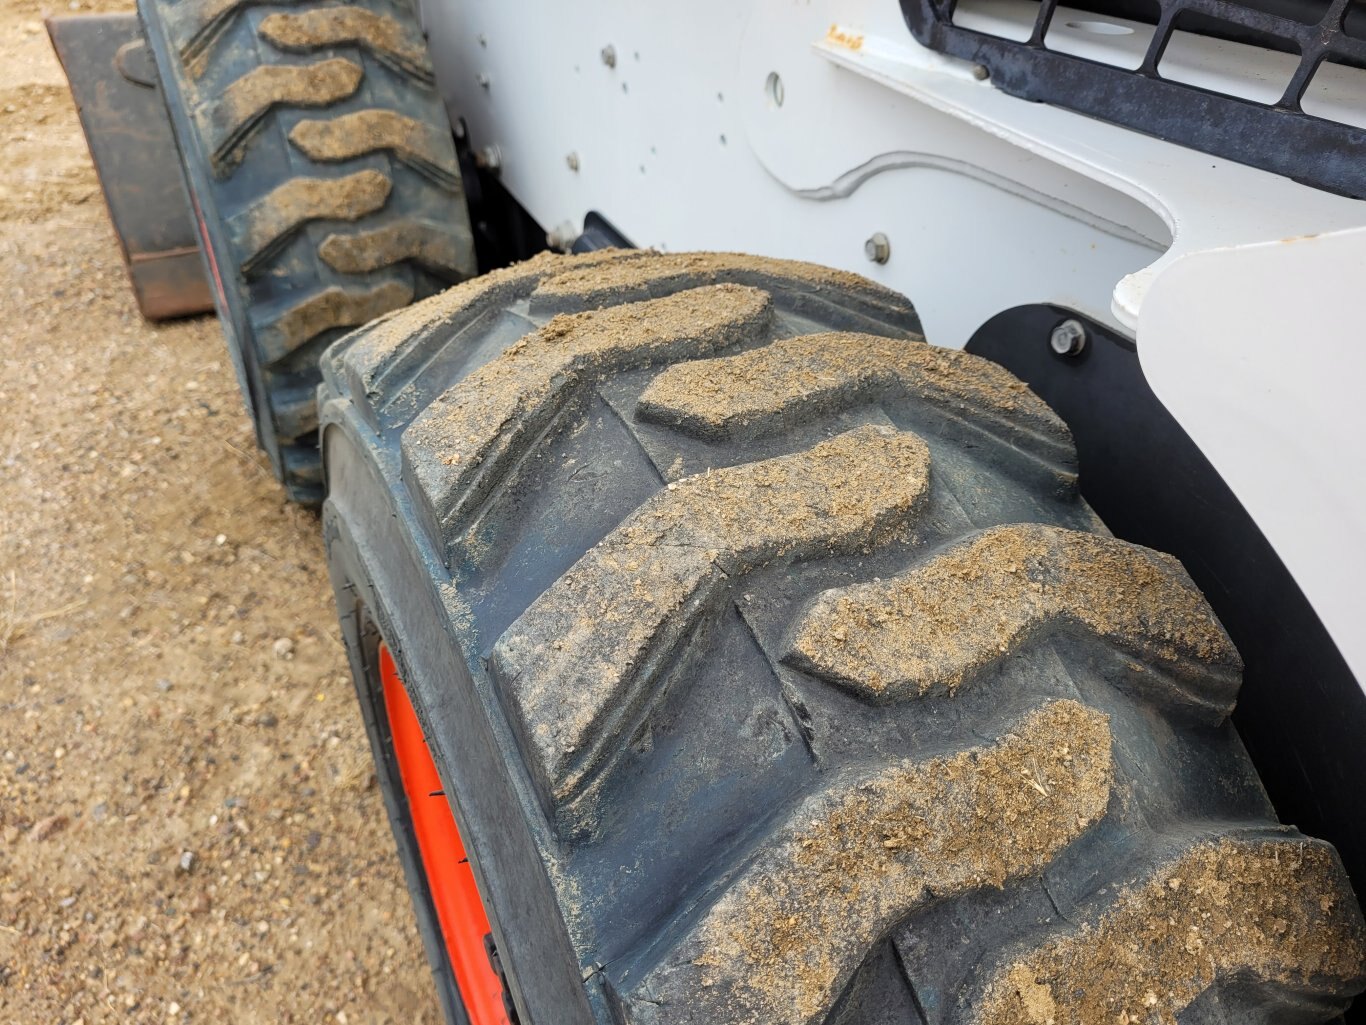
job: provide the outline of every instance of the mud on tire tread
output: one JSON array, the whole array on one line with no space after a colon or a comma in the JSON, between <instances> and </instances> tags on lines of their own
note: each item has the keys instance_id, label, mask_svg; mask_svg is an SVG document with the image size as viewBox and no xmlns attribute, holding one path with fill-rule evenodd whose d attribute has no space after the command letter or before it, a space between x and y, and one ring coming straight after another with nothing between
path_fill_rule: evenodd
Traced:
<instances>
[{"instance_id":1,"label":"mud on tire tread","mask_svg":"<svg viewBox=\"0 0 1366 1025\"><path fill-rule=\"evenodd\" d=\"M352 4L243 0L140 0L139 11L158 65L216 290L216 302L259 441L293 499L315 505L322 498L313 392L320 377L316 361L329 342L356 326L474 273L473 247L454 148L414 10L405 0L369 0Z\"/></svg>"},{"instance_id":2,"label":"mud on tire tread","mask_svg":"<svg viewBox=\"0 0 1366 1025\"><path fill-rule=\"evenodd\" d=\"M1113 539L1077 495L1067 428L1023 385L984 360L925 346L911 305L863 279L806 265L732 256L614 253L535 258L394 314L329 351L324 382L325 534L348 646L363 691L366 671L361 623L375 623L397 658L465 838L523 1022L1048 1024L1328 1021L1366 984L1366 927L1335 851L1278 823L1230 722L1242 665L1221 625L1175 559Z\"/></svg>"}]
</instances>

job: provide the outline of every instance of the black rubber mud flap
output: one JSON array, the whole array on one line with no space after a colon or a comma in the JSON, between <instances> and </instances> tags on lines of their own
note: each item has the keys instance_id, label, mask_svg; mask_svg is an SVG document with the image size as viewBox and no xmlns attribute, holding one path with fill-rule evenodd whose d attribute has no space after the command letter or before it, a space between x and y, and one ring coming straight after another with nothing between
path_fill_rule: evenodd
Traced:
<instances>
[{"instance_id":1,"label":"black rubber mud flap","mask_svg":"<svg viewBox=\"0 0 1366 1025\"><path fill-rule=\"evenodd\" d=\"M352 328L474 273L473 247L454 147L415 11L405 0L367 0L355 3L259 3L254 0L141 0L138 9L155 56L222 322L261 444L294 500L315 504L321 499L315 396L319 357L329 343Z\"/></svg>"},{"instance_id":2,"label":"black rubber mud flap","mask_svg":"<svg viewBox=\"0 0 1366 1025\"><path fill-rule=\"evenodd\" d=\"M910 303L858 277L801 264L739 256L602 251L578 257L544 256L473 281L352 335L325 357L321 412L327 494L323 516L332 573L357 679L366 679L366 622L393 651L465 840L522 1025L601 1023L1135 1023L1318 1022L1333 1019L1366 984L1366 932L1334 849L1278 823L1230 721L1242 665L1223 628L1175 558L1112 538L1077 493L1074 450L1063 422L1009 372L975 356L926 346Z\"/></svg>"}]
</instances>

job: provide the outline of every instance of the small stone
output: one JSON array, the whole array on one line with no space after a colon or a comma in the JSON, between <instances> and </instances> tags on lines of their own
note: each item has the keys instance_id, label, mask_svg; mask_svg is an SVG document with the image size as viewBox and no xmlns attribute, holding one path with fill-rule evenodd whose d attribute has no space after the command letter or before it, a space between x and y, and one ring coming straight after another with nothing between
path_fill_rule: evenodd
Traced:
<instances>
[{"instance_id":1,"label":"small stone","mask_svg":"<svg viewBox=\"0 0 1366 1025\"><path fill-rule=\"evenodd\" d=\"M278 724L278 717L272 713L265 713L257 717L256 724L266 728L275 728Z\"/></svg>"},{"instance_id":2,"label":"small stone","mask_svg":"<svg viewBox=\"0 0 1366 1025\"><path fill-rule=\"evenodd\" d=\"M58 814L46 817L40 820L33 825L28 834L31 841L38 842L44 841L62 830L70 823L67 816Z\"/></svg>"},{"instance_id":3,"label":"small stone","mask_svg":"<svg viewBox=\"0 0 1366 1025\"><path fill-rule=\"evenodd\" d=\"M178 864L180 871L187 873L193 869L196 859L194 852L187 850L181 853Z\"/></svg>"},{"instance_id":4,"label":"small stone","mask_svg":"<svg viewBox=\"0 0 1366 1025\"><path fill-rule=\"evenodd\" d=\"M168 679L158 679L156 683L157 690L163 693L169 692L172 688L172 682Z\"/></svg>"},{"instance_id":5,"label":"small stone","mask_svg":"<svg viewBox=\"0 0 1366 1025\"><path fill-rule=\"evenodd\" d=\"M295 646L293 641L289 638L280 638L275 641L273 645L273 651L276 657L284 659L292 659Z\"/></svg>"}]
</instances>

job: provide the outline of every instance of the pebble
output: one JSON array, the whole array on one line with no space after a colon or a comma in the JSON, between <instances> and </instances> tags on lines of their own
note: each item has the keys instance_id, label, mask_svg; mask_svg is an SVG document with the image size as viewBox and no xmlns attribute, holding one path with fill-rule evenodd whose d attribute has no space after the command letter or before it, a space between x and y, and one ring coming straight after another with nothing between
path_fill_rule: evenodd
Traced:
<instances>
[{"instance_id":1,"label":"pebble","mask_svg":"<svg viewBox=\"0 0 1366 1025\"><path fill-rule=\"evenodd\" d=\"M68 816L57 814L41 819L34 824L29 832L29 839L34 842L45 841L66 827L69 823Z\"/></svg>"},{"instance_id":2,"label":"pebble","mask_svg":"<svg viewBox=\"0 0 1366 1025\"><path fill-rule=\"evenodd\" d=\"M178 864L180 871L187 873L193 869L196 859L194 852L187 850L181 853Z\"/></svg>"},{"instance_id":3,"label":"pebble","mask_svg":"<svg viewBox=\"0 0 1366 1025\"><path fill-rule=\"evenodd\" d=\"M293 657L295 645L292 639L288 638L280 638L275 641L273 645L273 649L275 656L284 659L289 659Z\"/></svg>"}]
</instances>

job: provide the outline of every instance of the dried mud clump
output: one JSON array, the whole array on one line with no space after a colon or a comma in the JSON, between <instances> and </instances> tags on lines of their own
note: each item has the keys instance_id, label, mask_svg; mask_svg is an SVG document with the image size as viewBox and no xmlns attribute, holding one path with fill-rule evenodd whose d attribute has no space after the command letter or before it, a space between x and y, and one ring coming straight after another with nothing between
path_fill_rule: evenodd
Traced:
<instances>
[{"instance_id":1,"label":"dried mud clump","mask_svg":"<svg viewBox=\"0 0 1366 1025\"><path fill-rule=\"evenodd\" d=\"M435 401L405 433L404 449L428 498L446 514L460 514L483 498L479 482L491 482L582 386L610 372L706 355L741 341L764 329L772 314L768 295L756 289L727 284L693 289L656 300L585 313L555 317L540 330L517 341L494 360L469 375Z\"/></svg>"},{"instance_id":2,"label":"dried mud clump","mask_svg":"<svg viewBox=\"0 0 1366 1025\"><path fill-rule=\"evenodd\" d=\"M871 946L892 926L927 903L1039 871L1065 846L1105 815L1112 783L1111 740L1107 717L1074 702L1059 700L1030 713L993 744L918 763L902 761L862 778L843 776L803 802L723 894L699 919L677 949L633 990L639 1002L626 1001L632 1021L721 1025L802 1025L822 1021Z\"/></svg>"},{"instance_id":3,"label":"dried mud clump","mask_svg":"<svg viewBox=\"0 0 1366 1025\"><path fill-rule=\"evenodd\" d=\"M457 324L470 322L485 311L513 303L528 296L543 278L559 270L644 256L638 250L608 250L570 256L544 252L522 262L475 277L414 305L400 310L369 326L346 349L345 362L366 395L373 395L381 380L400 359L401 352L411 349L430 332L445 327L454 331Z\"/></svg>"},{"instance_id":4,"label":"dried mud clump","mask_svg":"<svg viewBox=\"0 0 1366 1025\"><path fill-rule=\"evenodd\" d=\"M350 96L359 88L364 72L360 65L343 58L334 58L307 65L266 65L255 68L227 87L221 98L208 107L201 120L202 134L207 138L215 173L221 176L230 172L240 161L244 145L265 114L273 107L281 104L310 107L324 107Z\"/></svg>"},{"instance_id":5,"label":"dried mud clump","mask_svg":"<svg viewBox=\"0 0 1366 1025\"><path fill-rule=\"evenodd\" d=\"M384 64L401 73L410 75L424 82L432 82L433 74L423 41L407 31L401 22L358 6L318 7L298 13L274 13L263 19L258 30L261 36L279 49L302 52L324 47L353 44L362 46Z\"/></svg>"},{"instance_id":6,"label":"dried mud clump","mask_svg":"<svg viewBox=\"0 0 1366 1025\"><path fill-rule=\"evenodd\" d=\"M290 308L274 323L259 332L258 336L266 360L273 361L283 358L310 339L330 328L361 325L376 317L410 303L413 294L410 286L403 282L387 281L369 289L332 286Z\"/></svg>"},{"instance_id":7,"label":"dried mud clump","mask_svg":"<svg viewBox=\"0 0 1366 1025\"><path fill-rule=\"evenodd\" d=\"M323 162L339 162L385 150L445 189L452 190L459 186L459 172L454 163L454 152L448 139L423 122L388 110L368 109L325 120L307 119L299 121L289 133L289 142L312 160Z\"/></svg>"},{"instance_id":8,"label":"dried mud clump","mask_svg":"<svg viewBox=\"0 0 1366 1025\"><path fill-rule=\"evenodd\" d=\"M242 264L242 272L250 277L308 222L320 219L354 221L383 207L390 193L391 181L386 175L372 168L339 178L293 178L274 189L244 213L242 221L232 226L243 250L248 254Z\"/></svg>"},{"instance_id":9,"label":"dried mud clump","mask_svg":"<svg viewBox=\"0 0 1366 1025\"><path fill-rule=\"evenodd\" d=\"M468 276L476 272L476 268L469 254L468 237L463 230L406 219L372 230L350 235L331 234L319 245L319 255L332 268L341 272L354 274L367 273L405 261L411 261L440 273L451 276Z\"/></svg>"},{"instance_id":10,"label":"dried mud clump","mask_svg":"<svg viewBox=\"0 0 1366 1025\"><path fill-rule=\"evenodd\" d=\"M979 1025L1067 1025L1102 1022L1123 1025L1178 1025L1180 1012L1221 979L1250 979L1294 993L1358 993L1366 982L1366 929L1337 855L1329 846L1315 841L1226 839L1199 844L1120 897L1096 922L1046 945L1000 971L987 988Z\"/></svg>"},{"instance_id":11,"label":"dried mud clump","mask_svg":"<svg viewBox=\"0 0 1366 1025\"><path fill-rule=\"evenodd\" d=\"M605 266L570 268L542 282L532 297L532 311L561 312L596 308L655 297L683 289L727 282L786 292L796 297L825 298L837 305L889 323L916 324L914 309L905 297L857 275L811 264L738 254L699 252L675 254L651 254L637 261L613 263Z\"/></svg>"},{"instance_id":12,"label":"dried mud clump","mask_svg":"<svg viewBox=\"0 0 1366 1025\"><path fill-rule=\"evenodd\" d=\"M881 398L922 400L954 414L969 414L976 421L994 422L1012 442L1038 450L1046 458L1070 453L1071 435L1058 416L1023 383L998 365L967 353L933 347L921 341L848 333L824 333L780 340L751 352L672 367L659 375L642 394L638 415L705 438L728 438L779 432L794 421Z\"/></svg>"},{"instance_id":13,"label":"dried mud clump","mask_svg":"<svg viewBox=\"0 0 1366 1025\"><path fill-rule=\"evenodd\" d=\"M1111 538L1042 525L1028 524L993 528L951 548L901 577L825 592L799 622L786 661L876 702L918 697L936 688L951 691L1034 636L1053 628L1077 627L1190 682L1182 700L1196 703L1216 722L1231 711L1242 666L1237 652L1203 596L1173 557Z\"/></svg>"},{"instance_id":14,"label":"dried mud clump","mask_svg":"<svg viewBox=\"0 0 1366 1025\"><path fill-rule=\"evenodd\" d=\"M774 559L826 555L872 543L913 515L927 493L929 450L915 435L867 425L804 452L715 471L678 481L649 501L536 600L497 643L491 665L509 689L548 783L562 799L578 774L591 767L591 748L604 742L602 720L649 698L649 677L724 582Z\"/></svg>"}]
</instances>

